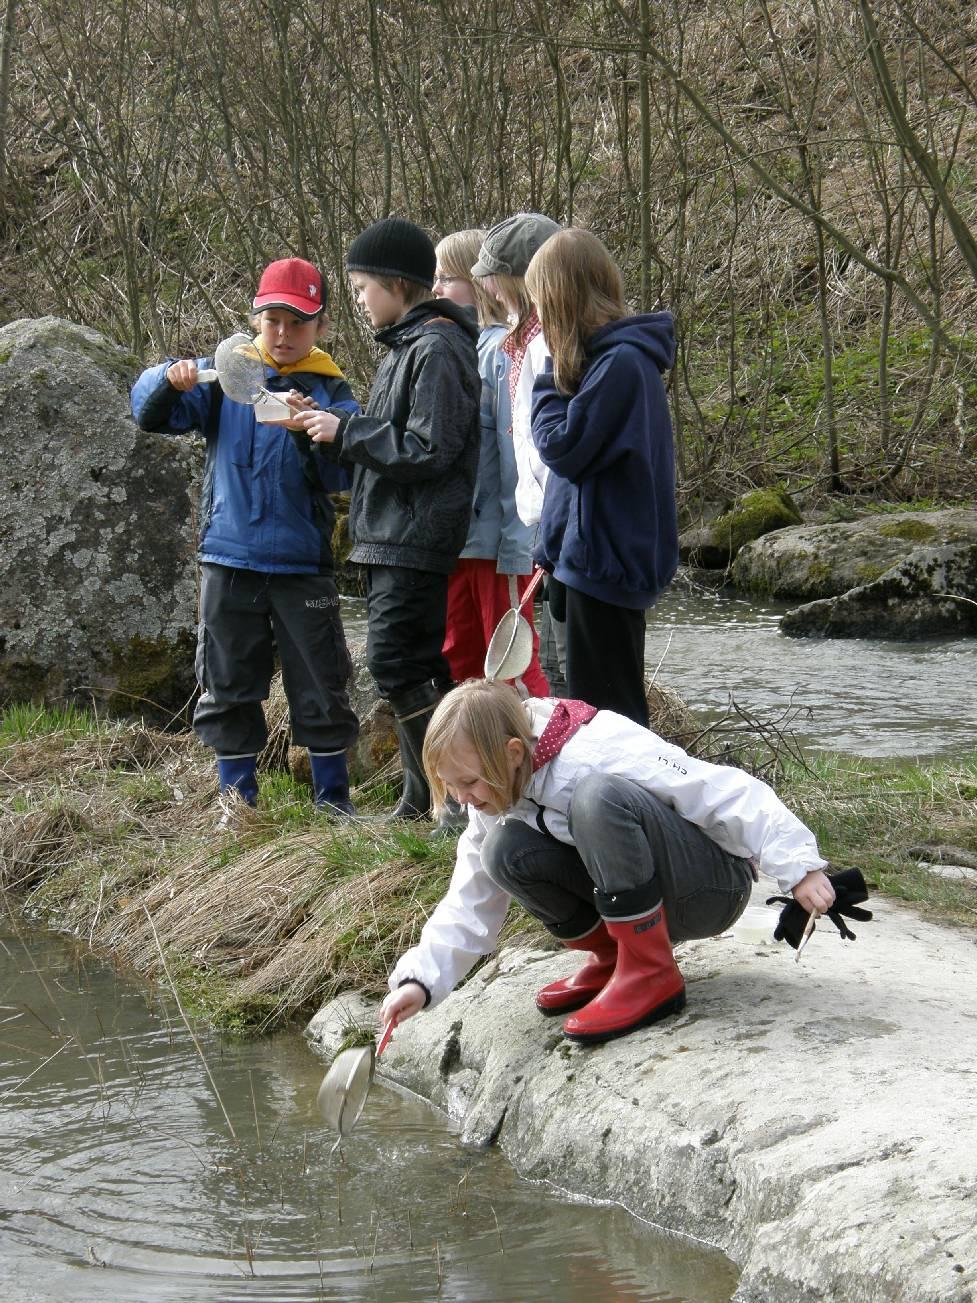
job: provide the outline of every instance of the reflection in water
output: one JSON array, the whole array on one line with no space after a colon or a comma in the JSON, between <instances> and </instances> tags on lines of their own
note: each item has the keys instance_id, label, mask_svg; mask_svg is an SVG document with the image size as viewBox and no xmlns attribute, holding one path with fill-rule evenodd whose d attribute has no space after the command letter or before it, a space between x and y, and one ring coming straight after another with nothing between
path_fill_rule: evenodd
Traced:
<instances>
[{"instance_id":1,"label":"reflection in water","mask_svg":"<svg viewBox=\"0 0 977 1303\"><path fill-rule=\"evenodd\" d=\"M175 1011L93 959L49 937L17 935L10 924L0 935L0 1017L4 1050L0 1067L0 1292L7 1303L46 1299L123 1301L368 1300L389 1303L442 1299L456 1303L535 1300L720 1303L734 1292L736 1272L721 1256L639 1225L621 1211L572 1202L541 1186L517 1180L499 1154L468 1151L426 1105L385 1092L374 1092L356 1131L336 1155L313 1107L324 1068L297 1034L238 1044L199 1033L209 1075Z\"/></svg>"},{"instance_id":2,"label":"reflection in water","mask_svg":"<svg viewBox=\"0 0 977 1303\"><path fill-rule=\"evenodd\" d=\"M683 572L647 618L646 668L707 721L723 715L731 697L747 712L770 723L796 716L790 727L800 741L814 748L866 756L960 755L977 748L977 638L908 643L864 639L840 640L785 638L779 631L780 617L788 604L764 605L694 585ZM365 604L355 599L343 599L343 619L349 639L365 637Z\"/></svg>"}]
</instances>

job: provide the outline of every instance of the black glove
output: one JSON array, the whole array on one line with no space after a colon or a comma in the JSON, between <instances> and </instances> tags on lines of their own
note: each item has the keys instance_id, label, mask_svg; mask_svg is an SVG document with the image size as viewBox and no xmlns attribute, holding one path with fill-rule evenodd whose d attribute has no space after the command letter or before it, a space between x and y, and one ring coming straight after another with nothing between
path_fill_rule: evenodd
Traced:
<instances>
[{"instance_id":1,"label":"black glove","mask_svg":"<svg viewBox=\"0 0 977 1303\"><path fill-rule=\"evenodd\" d=\"M835 902L825 913L839 930L842 939L855 940L857 935L844 923L843 915L861 921L871 920L873 916L871 911L859 908L860 903L868 899L868 888L860 869L852 868L836 873L826 874L835 892ZM793 949L798 948L807 924L810 912L791 897L774 896L767 899L766 904L782 903L786 906L781 912L774 934L774 940L786 940Z\"/></svg>"}]
</instances>

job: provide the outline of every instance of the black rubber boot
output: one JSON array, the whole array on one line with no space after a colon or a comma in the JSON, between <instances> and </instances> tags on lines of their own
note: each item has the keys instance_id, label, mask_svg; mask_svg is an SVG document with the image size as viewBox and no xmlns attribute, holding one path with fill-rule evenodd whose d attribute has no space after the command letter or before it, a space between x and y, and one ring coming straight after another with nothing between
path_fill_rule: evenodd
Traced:
<instances>
[{"instance_id":1,"label":"black rubber boot","mask_svg":"<svg viewBox=\"0 0 977 1303\"><path fill-rule=\"evenodd\" d=\"M429 818L431 807L430 792L422 762L423 742L429 720L442 696L432 682L424 682L416 687L389 699L394 713L403 773L403 788L400 800L390 816L395 819L417 820Z\"/></svg>"}]
</instances>

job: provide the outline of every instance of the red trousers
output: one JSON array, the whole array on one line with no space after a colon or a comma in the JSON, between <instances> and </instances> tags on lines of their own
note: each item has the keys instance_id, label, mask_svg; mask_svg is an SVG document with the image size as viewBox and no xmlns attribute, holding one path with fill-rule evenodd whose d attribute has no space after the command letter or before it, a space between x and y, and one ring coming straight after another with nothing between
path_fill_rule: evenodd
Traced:
<instances>
[{"instance_id":1,"label":"red trousers","mask_svg":"<svg viewBox=\"0 0 977 1303\"><path fill-rule=\"evenodd\" d=\"M443 650L455 682L484 677L484 659L492 635L499 621L510 608L509 577L496 573L496 561L487 559L461 559L449 580L448 589L446 634ZM532 697L549 696L549 686L538 661L538 637L534 625L531 601L521 612L533 629L533 657L521 680ZM518 576L517 582L520 598L529 582L530 576Z\"/></svg>"}]
</instances>

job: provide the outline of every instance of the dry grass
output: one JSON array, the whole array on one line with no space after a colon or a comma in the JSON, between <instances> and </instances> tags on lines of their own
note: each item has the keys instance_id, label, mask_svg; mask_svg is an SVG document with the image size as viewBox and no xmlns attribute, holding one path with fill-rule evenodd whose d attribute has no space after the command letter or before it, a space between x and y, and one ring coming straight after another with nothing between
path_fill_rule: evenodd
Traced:
<instances>
[{"instance_id":1,"label":"dry grass","mask_svg":"<svg viewBox=\"0 0 977 1303\"><path fill-rule=\"evenodd\" d=\"M50 926L71 932L151 981L163 981L168 970L187 1009L233 1031L263 1030L307 1015L342 988L381 993L392 962L412 943L447 883L453 860L453 841L426 841L427 825L392 827L369 815L352 822L329 820L315 813L309 789L271 768L264 774L260 810L248 810L235 831L217 831L219 808L212 756L190 735L169 735L138 725L99 725L88 734L56 729L25 738L0 739L0 888L9 909L22 910ZM273 749L277 734L287 739L287 721L277 728L271 713L272 739L262 761L281 764ZM358 809L369 811L369 792L356 788ZM508 932L527 928L526 919L517 917ZM381 776L373 784L387 795Z\"/></svg>"}]
</instances>

